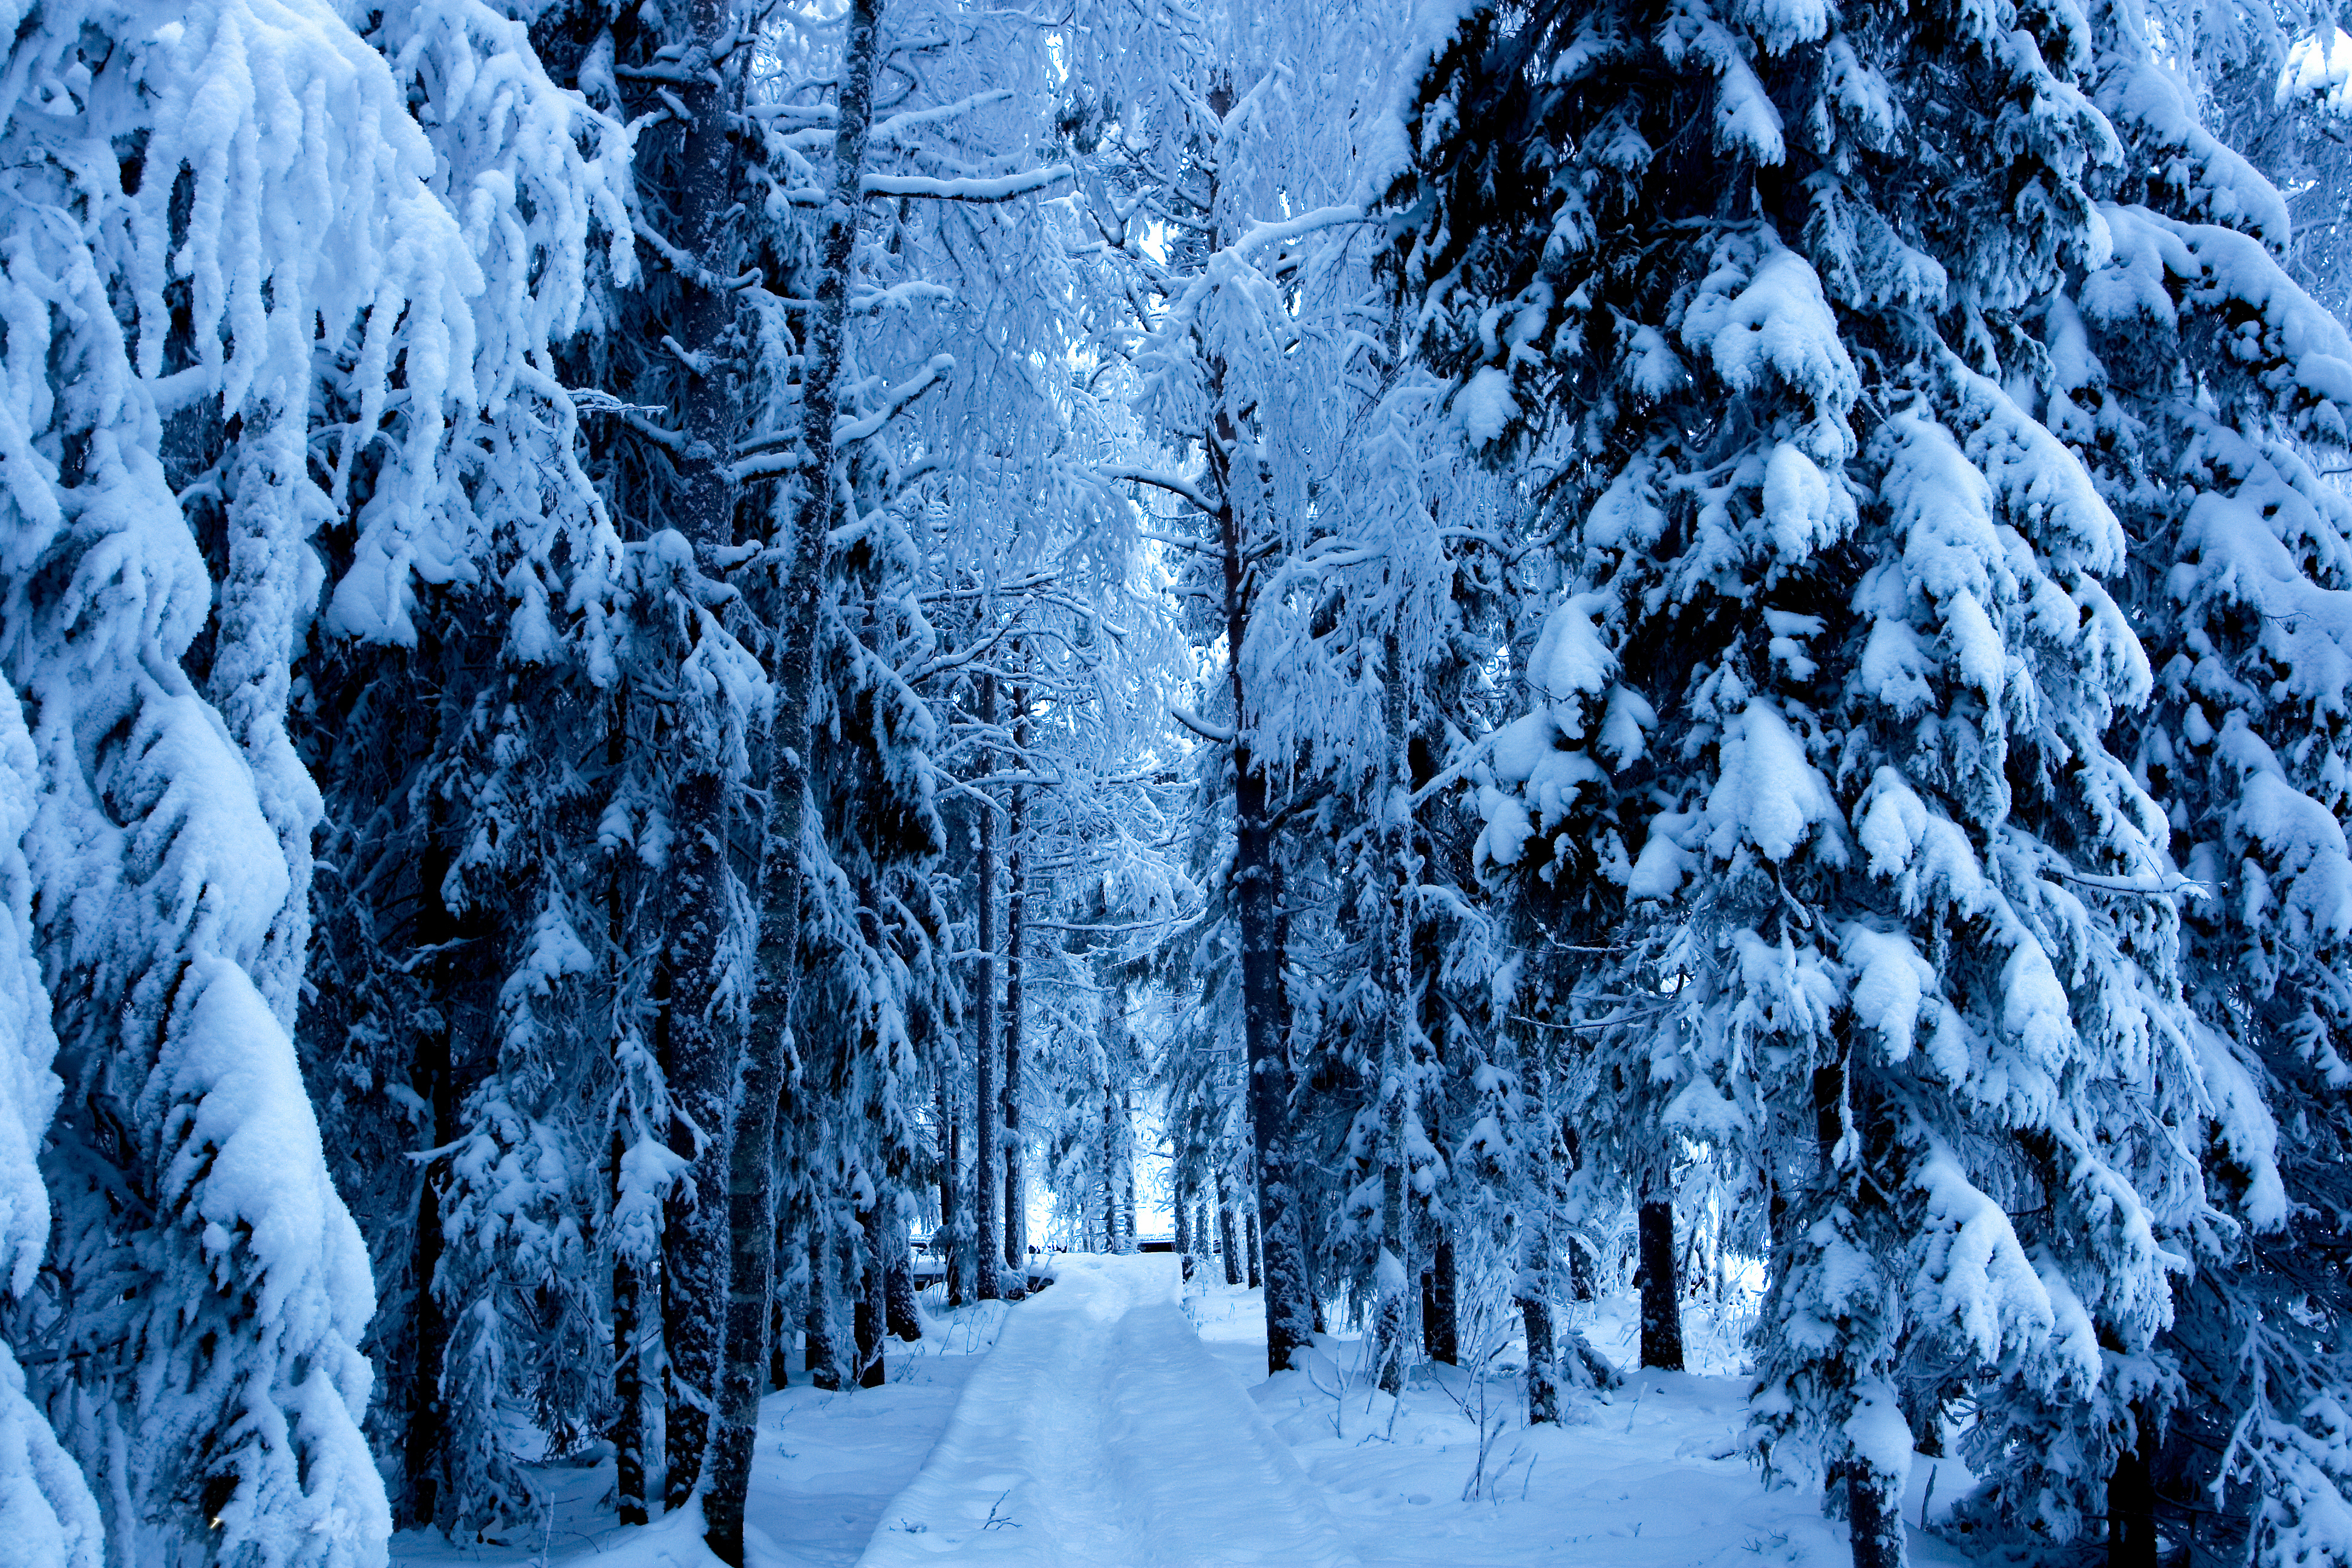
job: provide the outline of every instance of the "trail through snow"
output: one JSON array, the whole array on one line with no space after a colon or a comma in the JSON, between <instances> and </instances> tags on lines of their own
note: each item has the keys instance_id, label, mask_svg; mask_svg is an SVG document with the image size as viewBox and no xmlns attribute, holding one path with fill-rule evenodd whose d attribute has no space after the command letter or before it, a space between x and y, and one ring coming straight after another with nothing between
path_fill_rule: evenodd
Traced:
<instances>
[{"instance_id":1,"label":"trail through snow","mask_svg":"<svg viewBox=\"0 0 2352 1568\"><path fill-rule=\"evenodd\" d=\"M934 1568L944 1563L1017 1565L1021 1568L1339 1568L1358 1563L1320 1495L1231 1372L1204 1346L1181 1304L1179 1260L1171 1255L1065 1258L1056 1284L1012 1312L994 1349L971 1376L946 1430L917 1477L887 1509L860 1568Z\"/></svg>"}]
</instances>

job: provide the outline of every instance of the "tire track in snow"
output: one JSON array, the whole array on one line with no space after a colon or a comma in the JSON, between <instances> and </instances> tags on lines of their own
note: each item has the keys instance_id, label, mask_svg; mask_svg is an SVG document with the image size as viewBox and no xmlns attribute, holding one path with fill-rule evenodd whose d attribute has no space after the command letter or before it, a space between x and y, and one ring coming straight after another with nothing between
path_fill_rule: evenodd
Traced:
<instances>
[{"instance_id":1,"label":"tire track in snow","mask_svg":"<svg viewBox=\"0 0 2352 1568\"><path fill-rule=\"evenodd\" d=\"M1353 1568L1358 1561L1297 1463L1232 1374L1202 1345L1179 1304L1179 1259L1159 1256L1065 1258L1055 1286L1013 1310L987 1362L972 1373L946 1430L915 1479L886 1510L860 1568L938 1568L946 1563L1044 1568Z\"/></svg>"}]
</instances>

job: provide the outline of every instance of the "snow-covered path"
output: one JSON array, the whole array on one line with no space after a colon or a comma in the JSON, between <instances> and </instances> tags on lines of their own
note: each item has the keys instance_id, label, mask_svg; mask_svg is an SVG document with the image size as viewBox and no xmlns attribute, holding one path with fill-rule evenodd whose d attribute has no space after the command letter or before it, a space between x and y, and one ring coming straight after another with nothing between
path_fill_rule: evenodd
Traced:
<instances>
[{"instance_id":1,"label":"snow-covered path","mask_svg":"<svg viewBox=\"0 0 2352 1568\"><path fill-rule=\"evenodd\" d=\"M946 1431L916 1478L888 1507L861 1562L863 1568L936 1568L943 1563L1007 1564L1025 1568L1237 1568L1256 1564L1328 1568L1356 1563L1320 1495L1232 1373L1203 1345L1181 1307L1178 1259L1167 1255L1062 1259L1058 1282L1010 1314L999 1343L970 1378Z\"/></svg>"}]
</instances>

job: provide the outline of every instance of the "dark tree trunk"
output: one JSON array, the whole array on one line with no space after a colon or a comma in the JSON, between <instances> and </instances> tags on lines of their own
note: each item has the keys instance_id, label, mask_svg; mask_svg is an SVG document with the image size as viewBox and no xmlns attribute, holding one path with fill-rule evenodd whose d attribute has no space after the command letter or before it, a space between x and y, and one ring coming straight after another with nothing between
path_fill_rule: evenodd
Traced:
<instances>
[{"instance_id":1,"label":"dark tree trunk","mask_svg":"<svg viewBox=\"0 0 2352 1568\"><path fill-rule=\"evenodd\" d=\"M2118 1453L2108 1484L2107 1568L2158 1568L2158 1549L2155 1512L2156 1496L2150 1455L2154 1447L2152 1434L2143 1429L2137 1446ZM2145 1410L2135 1408L2135 1416L2146 1425Z\"/></svg>"},{"instance_id":2,"label":"dark tree trunk","mask_svg":"<svg viewBox=\"0 0 2352 1568\"><path fill-rule=\"evenodd\" d=\"M1225 1280L1229 1287L1242 1285L1244 1276L1243 1262L1236 1243L1234 1210L1228 1202L1221 1201L1217 1212L1217 1219Z\"/></svg>"},{"instance_id":3,"label":"dark tree trunk","mask_svg":"<svg viewBox=\"0 0 2352 1568\"><path fill-rule=\"evenodd\" d=\"M637 1263L625 1254L616 1254L613 1266L611 1328L614 1361L614 1394L616 1411L611 1435L614 1448L616 1515L623 1525L643 1525L650 1521L646 1497L646 1443L643 1367L640 1352L642 1289ZM617 1128L610 1143L613 1172L617 1182L625 1144Z\"/></svg>"},{"instance_id":4,"label":"dark tree trunk","mask_svg":"<svg viewBox=\"0 0 2352 1568\"><path fill-rule=\"evenodd\" d=\"M731 1007L726 950L736 905L729 851L738 792L710 724L683 721L673 729L678 752L669 809L676 839L663 874L670 902L665 923L665 957L670 971L665 1071L676 1120L671 1146L690 1162L667 1218L663 1263L665 1341L669 1380L665 1421L666 1505L682 1508L700 1481L712 1415L722 1406L730 1334L758 1352L749 1373L753 1417L765 1361L766 1281L735 1278L767 1255L769 1239L730 1235L739 1163L730 1156L730 1114L743 1037ZM735 489L726 464L740 430L740 399L730 345L740 297L726 287L739 157L727 122L740 89L742 52L723 66L707 66L677 85L679 155L675 186L663 193L674 241L692 261L679 270L679 307L668 328L694 364L677 396L681 441L671 458L677 481L659 520L690 542L698 572L712 581L724 578L723 552L735 545ZM722 52L733 21L727 0L690 0L685 44L696 51ZM724 1544L730 1482L718 1483L715 1534L722 1557L740 1563L740 1544ZM756 1321L736 1324L735 1295L756 1289ZM755 1126L748 1156L764 1170L769 1152ZM779 1040L755 1040L754 1060L782 1049ZM777 710L795 712L788 675ZM748 1476L749 1431L741 1436L740 1467ZM766 1116L751 1095L743 1102L757 1122Z\"/></svg>"},{"instance_id":5,"label":"dark tree trunk","mask_svg":"<svg viewBox=\"0 0 2352 1568\"><path fill-rule=\"evenodd\" d=\"M1590 1302L1596 1299L1591 1252L1580 1237L1571 1232L1567 1238L1570 1280L1570 1300L1579 1302Z\"/></svg>"},{"instance_id":6,"label":"dark tree trunk","mask_svg":"<svg viewBox=\"0 0 2352 1568\"><path fill-rule=\"evenodd\" d=\"M1549 1308L1535 1293L1524 1293L1517 1299L1527 1342L1526 1397L1529 1425L1559 1422L1558 1360Z\"/></svg>"},{"instance_id":7,"label":"dark tree trunk","mask_svg":"<svg viewBox=\"0 0 2352 1568\"><path fill-rule=\"evenodd\" d=\"M996 880L995 824L993 804L983 801L978 810L977 969L972 1013L975 1022L975 1228L978 1239L977 1293L981 1300L1000 1300L1002 1260L996 1215L997 1150L995 1129L997 1121ZM983 729L993 731L999 719L994 677L982 679L980 719ZM982 749L981 764L984 771L989 752Z\"/></svg>"},{"instance_id":8,"label":"dark tree trunk","mask_svg":"<svg viewBox=\"0 0 2352 1568\"><path fill-rule=\"evenodd\" d=\"M858 1386L867 1388L882 1387L886 1382L884 1332L887 1311L882 1206L878 1203L861 1216L863 1244L859 1257L853 1316Z\"/></svg>"},{"instance_id":9,"label":"dark tree trunk","mask_svg":"<svg viewBox=\"0 0 2352 1568\"><path fill-rule=\"evenodd\" d=\"M1026 903L1024 872L1026 790L1015 785L1009 806L1004 1021L1004 1069L1003 1091L1004 1227L1004 1253L1010 1267L1026 1282L1025 1205L1022 1179L1021 1097L1024 1037L1024 970ZM1027 694L1017 689L1014 698L1016 757L1025 759L1030 732L1024 711Z\"/></svg>"},{"instance_id":10,"label":"dark tree trunk","mask_svg":"<svg viewBox=\"0 0 2352 1568\"><path fill-rule=\"evenodd\" d=\"M887 1239L888 1246L888 1264L887 1282L887 1332L908 1343L919 1342L923 1338L909 1252L910 1245L901 1226L893 1226Z\"/></svg>"},{"instance_id":11,"label":"dark tree trunk","mask_svg":"<svg viewBox=\"0 0 2352 1568\"><path fill-rule=\"evenodd\" d=\"M1906 1568L1907 1542L1901 1509L1907 1472L1888 1469L1873 1463L1868 1452L1848 1440L1840 1440L1832 1453L1829 1473L1843 1485L1853 1568ZM1849 1131L1860 1125L1846 1065L1839 1062L1815 1068L1811 1076L1821 1177L1826 1191L1852 1205L1865 1225L1874 1223L1870 1204L1858 1185L1843 1173L1835 1152L1844 1143ZM1848 1363L1847 1373L1857 1379L1862 1369Z\"/></svg>"},{"instance_id":12,"label":"dark tree trunk","mask_svg":"<svg viewBox=\"0 0 2352 1568\"><path fill-rule=\"evenodd\" d=\"M1451 1365L1459 1363L1456 1260L1451 1237L1440 1222L1433 1222L1434 1237L1431 1253L1431 1266L1423 1273L1423 1350L1427 1360Z\"/></svg>"},{"instance_id":13,"label":"dark tree trunk","mask_svg":"<svg viewBox=\"0 0 2352 1568\"><path fill-rule=\"evenodd\" d=\"M1258 1248L1262 1254L1269 1374L1293 1369L1313 1341L1288 1110L1292 1084L1287 1046L1288 1012L1281 969L1286 946L1286 918L1282 910L1282 872L1272 824L1267 775L1253 756L1245 731L1234 744L1236 843L1233 876L1240 927L1243 1015L1253 1141L1258 1170ZM1234 507L1229 500L1223 515L1229 659L1236 714L1250 715L1239 653L1247 642L1250 574ZM1209 443L1213 468L1232 444L1229 429L1226 441Z\"/></svg>"},{"instance_id":14,"label":"dark tree trunk","mask_svg":"<svg viewBox=\"0 0 2352 1568\"><path fill-rule=\"evenodd\" d=\"M1857 1463L1845 1468L1845 1485L1853 1568L1905 1568L1906 1558L1906 1527L1900 1512L1901 1492L1895 1477Z\"/></svg>"},{"instance_id":15,"label":"dark tree trunk","mask_svg":"<svg viewBox=\"0 0 2352 1568\"><path fill-rule=\"evenodd\" d=\"M1642 1202L1638 1215L1639 1275L1641 1300L1641 1355L1643 1367L1680 1372L1684 1365L1672 1204L1665 1196L1650 1195Z\"/></svg>"},{"instance_id":16,"label":"dark tree trunk","mask_svg":"<svg viewBox=\"0 0 2352 1568\"><path fill-rule=\"evenodd\" d=\"M450 1324L434 1286L445 1244L440 1201L447 1163L438 1160L425 1168L418 1183L412 1257L415 1307L414 1368L404 1457L409 1516L404 1522L415 1527L434 1524L450 1499L443 1497L447 1424L442 1389ZM421 1032L410 1069L410 1087L431 1111L430 1148L446 1148L458 1137L457 1052L452 1044L458 1005L451 963L443 958L433 964L441 1007L436 1027ZM423 864L416 939L420 948L449 950L461 935L443 900L442 886L451 867L435 822Z\"/></svg>"},{"instance_id":17,"label":"dark tree trunk","mask_svg":"<svg viewBox=\"0 0 2352 1568\"><path fill-rule=\"evenodd\" d=\"M1244 1255L1248 1288L1255 1289L1262 1286L1262 1270L1259 1244L1259 1222L1256 1209L1253 1207L1245 1215L1245 1231ZM1320 1303L1318 1300L1314 1302L1313 1332L1322 1333Z\"/></svg>"},{"instance_id":18,"label":"dark tree trunk","mask_svg":"<svg viewBox=\"0 0 2352 1568\"><path fill-rule=\"evenodd\" d=\"M1196 1249L1192 1211L1194 1182L1189 1167L1180 1162L1176 1179L1177 1192L1173 1206L1175 1224L1174 1246L1177 1252L1189 1259Z\"/></svg>"},{"instance_id":19,"label":"dark tree trunk","mask_svg":"<svg viewBox=\"0 0 2352 1568\"><path fill-rule=\"evenodd\" d=\"M736 1269L727 1295L728 1332L717 1461L705 1505L707 1545L722 1561L739 1568L743 1560L743 1514L756 1437L774 1271L775 1125L785 1079L800 970L803 872L800 857L807 805L819 614L828 541L839 519L835 422L840 401L848 275L862 206L863 165L870 123L881 0L850 0L837 87L833 180L819 249L817 275L803 342L802 443L814 482L803 486L770 588L776 721L769 744L768 816L761 849L758 960L748 1058L740 1088L744 1118L729 1161L727 1221ZM698 35L712 42L733 36L727 0L695 0ZM732 147L719 104L698 110L694 133ZM715 297L727 289L723 278L710 277L697 296ZM732 429L715 450L731 452Z\"/></svg>"},{"instance_id":20,"label":"dark tree trunk","mask_svg":"<svg viewBox=\"0 0 2352 1568\"><path fill-rule=\"evenodd\" d=\"M842 1386L832 1302L833 1292L830 1250L826 1239L827 1222L821 1208L812 1215L808 1233L809 1284L803 1323L805 1344L804 1366L814 1387L823 1390L837 1390Z\"/></svg>"},{"instance_id":21,"label":"dark tree trunk","mask_svg":"<svg viewBox=\"0 0 2352 1568\"><path fill-rule=\"evenodd\" d=\"M646 1492L646 1432L642 1342L644 1333L643 1305L646 1285L641 1260L616 1250L612 1273L612 1336L615 1415L610 1436L614 1448L616 1517L624 1526L649 1523ZM607 950L613 968L609 979L615 995L620 994L629 956L624 857L617 844L608 847L605 888ZM605 763L609 775L620 778L627 759L626 691L614 696L607 719ZM617 1198L627 1140L617 1124L611 1142L611 1174L614 1195Z\"/></svg>"},{"instance_id":22,"label":"dark tree trunk","mask_svg":"<svg viewBox=\"0 0 2352 1568\"><path fill-rule=\"evenodd\" d=\"M781 1390L790 1387L790 1354L797 1336L788 1319L782 1300L772 1302L768 1355L769 1383L772 1389Z\"/></svg>"},{"instance_id":23,"label":"dark tree trunk","mask_svg":"<svg viewBox=\"0 0 2352 1568\"><path fill-rule=\"evenodd\" d=\"M1123 1089L1120 1094L1121 1119L1119 1126L1121 1156L1119 1164L1124 1187L1121 1224L1125 1252L1135 1252L1138 1234L1138 1204L1134 1163L1128 1151L1132 1135L1133 1117L1130 1091Z\"/></svg>"},{"instance_id":24,"label":"dark tree trunk","mask_svg":"<svg viewBox=\"0 0 2352 1568\"><path fill-rule=\"evenodd\" d=\"M1118 1250L1118 1211L1116 1188L1116 1154L1113 1099L1109 1085L1106 1083L1103 1092L1101 1138L1100 1142L1102 1179L1101 1189L1105 1254L1116 1254Z\"/></svg>"},{"instance_id":25,"label":"dark tree trunk","mask_svg":"<svg viewBox=\"0 0 2352 1568\"><path fill-rule=\"evenodd\" d=\"M931 1248L942 1257L946 1301L950 1309L967 1305L969 1294L961 1235L959 1191L961 1177L961 1094L953 1069L943 1068L937 1093L939 1127L941 1142L939 1184L941 1220Z\"/></svg>"}]
</instances>

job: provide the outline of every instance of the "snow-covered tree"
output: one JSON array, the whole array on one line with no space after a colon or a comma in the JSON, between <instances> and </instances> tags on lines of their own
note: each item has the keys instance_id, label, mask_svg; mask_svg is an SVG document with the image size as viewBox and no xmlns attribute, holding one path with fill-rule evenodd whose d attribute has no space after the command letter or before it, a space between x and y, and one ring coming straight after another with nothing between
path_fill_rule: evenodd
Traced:
<instances>
[{"instance_id":1,"label":"snow-covered tree","mask_svg":"<svg viewBox=\"0 0 2352 1568\"><path fill-rule=\"evenodd\" d=\"M2100 30L2076 8L1951 7L1850 18L1832 8L1602 5L1469 21L1423 89L1404 265L1468 437L1517 462L1547 502L1550 610L1520 664L1533 710L1498 736L1483 791L1485 858L1580 958L1541 1004L1591 1039L1578 1119L1620 1158L1676 1132L1740 1151L1775 1218L1754 1417L1771 1469L1825 1478L1862 1564L1901 1562L1909 1381L1954 1360L1976 1370L1976 1451L2049 1457L2011 1510L2064 1537L2093 1513L2169 1306L2177 1255L2158 1237L2200 1215L2198 1027L2176 980L2178 921L2164 813L2105 737L2150 690L2147 660L2103 580L2125 567L2126 534L2077 458L2007 389L2011 368L2037 368L2031 317L2074 269L2104 263L2113 237L2086 184L2119 156L2115 129L2086 95Z\"/></svg>"}]
</instances>

